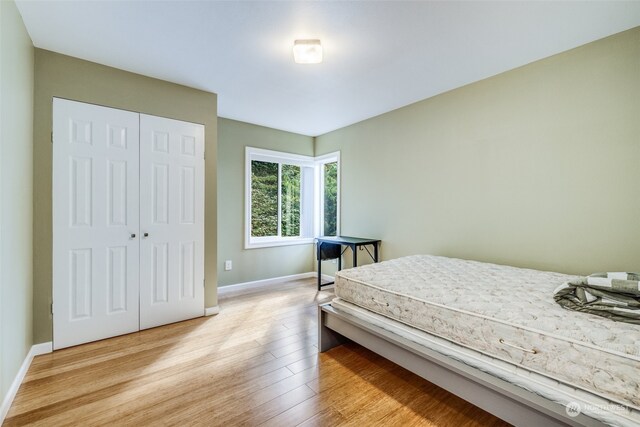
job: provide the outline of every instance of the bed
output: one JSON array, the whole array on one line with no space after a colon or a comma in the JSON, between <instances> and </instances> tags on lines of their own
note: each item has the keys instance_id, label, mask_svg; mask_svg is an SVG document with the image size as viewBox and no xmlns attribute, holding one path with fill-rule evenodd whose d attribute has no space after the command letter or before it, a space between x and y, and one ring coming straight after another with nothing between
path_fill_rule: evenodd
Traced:
<instances>
[{"instance_id":1,"label":"bed","mask_svg":"<svg viewBox=\"0 0 640 427\"><path fill-rule=\"evenodd\" d=\"M577 277L567 275L443 257L420 255L401 258L337 272L335 288L336 300L319 308L319 349L325 351L347 339L351 339L501 418L515 425L609 425L640 426L640 326L565 310L553 301L553 291L559 285Z\"/></svg>"}]
</instances>

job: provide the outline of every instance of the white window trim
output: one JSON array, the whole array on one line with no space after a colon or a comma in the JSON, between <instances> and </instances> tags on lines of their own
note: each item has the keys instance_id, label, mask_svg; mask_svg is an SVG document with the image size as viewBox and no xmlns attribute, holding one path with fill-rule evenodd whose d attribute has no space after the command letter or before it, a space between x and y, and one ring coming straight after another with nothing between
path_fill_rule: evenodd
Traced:
<instances>
[{"instance_id":1,"label":"white window trim","mask_svg":"<svg viewBox=\"0 0 640 427\"><path fill-rule=\"evenodd\" d=\"M331 153L323 156L314 157L257 148L246 146L245 151L245 218L244 231L245 237L244 248L248 249L305 244L313 244L315 237L321 235L324 209L323 200L324 170L321 166L327 163L338 161L337 222L336 226L338 236L340 231L340 152ZM279 163L278 187L280 188L280 172L282 163L314 168L313 191L313 220L312 229L315 236L309 237L275 237L271 236L257 237L251 237L251 163L254 160ZM280 207L281 199L278 199L278 234L281 234ZM301 227L303 227L303 217L309 213L301 208ZM302 198L304 189L303 187L300 192Z\"/></svg>"}]
</instances>

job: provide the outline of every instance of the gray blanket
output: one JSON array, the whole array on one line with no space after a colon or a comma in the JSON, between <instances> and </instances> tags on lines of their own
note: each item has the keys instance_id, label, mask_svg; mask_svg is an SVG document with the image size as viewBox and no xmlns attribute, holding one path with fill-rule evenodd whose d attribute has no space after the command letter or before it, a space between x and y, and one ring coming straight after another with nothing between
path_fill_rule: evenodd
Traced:
<instances>
[{"instance_id":1,"label":"gray blanket","mask_svg":"<svg viewBox=\"0 0 640 427\"><path fill-rule=\"evenodd\" d=\"M640 324L640 273L595 273L583 279L564 283L554 291L554 298L557 303L567 309L589 313L608 318L613 320L636 324Z\"/></svg>"}]
</instances>

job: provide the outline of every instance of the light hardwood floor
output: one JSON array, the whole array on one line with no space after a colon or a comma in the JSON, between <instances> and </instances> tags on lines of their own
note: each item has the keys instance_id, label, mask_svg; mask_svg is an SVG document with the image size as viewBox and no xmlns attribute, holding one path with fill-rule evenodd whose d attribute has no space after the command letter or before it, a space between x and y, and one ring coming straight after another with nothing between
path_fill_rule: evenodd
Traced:
<instances>
[{"instance_id":1,"label":"light hardwood floor","mask_svg":"<svg viewBox=\"0 0 640 427\"><path fill-rule=\"evenodd\" d=\"M286 282L274 289L232 294L220 299L221 313L216 316L196 319L58 351L35 358L4 423L8 426L32 424L52 426L73 425L203 425L332 426L337 425L370 426L374 425L395 426L421 425L430 426L501 426L507 424L356 344L343 345L323 354L317 354L316 305L333 297L331 291L316 292L314 279Z\"/></svg>"}]
</instances>

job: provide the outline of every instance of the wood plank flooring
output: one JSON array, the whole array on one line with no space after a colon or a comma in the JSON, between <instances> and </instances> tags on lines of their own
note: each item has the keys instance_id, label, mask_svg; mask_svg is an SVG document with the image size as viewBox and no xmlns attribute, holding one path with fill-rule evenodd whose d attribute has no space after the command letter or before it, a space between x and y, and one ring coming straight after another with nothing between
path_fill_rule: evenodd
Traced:
<instances>
[{"instance_id":1,"label":"wood plank flooring","mask_svg":"<svg viewBox=\"0 0 640 427\"><path fill-rule=\"evenodd\" d=\"M333 297L331 291L316 292L314 279L286 282L266 290L230 294L220 299L221 313L216 316L196 319L58 351L35 358L3 425L88 426L99 425L264 426L413 426L503 426L508 424L477 408L356 344L343 345L323 354L317 354L316 305Z\"/></svg>"}]
</instances>

